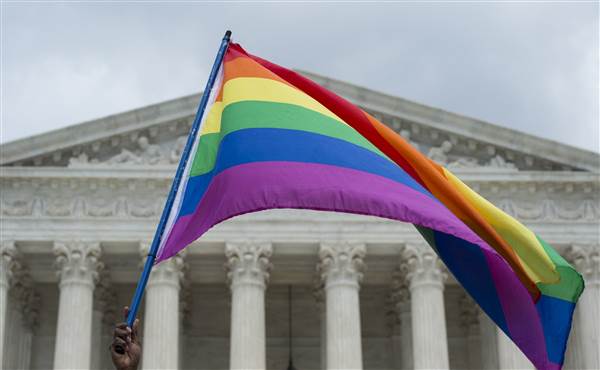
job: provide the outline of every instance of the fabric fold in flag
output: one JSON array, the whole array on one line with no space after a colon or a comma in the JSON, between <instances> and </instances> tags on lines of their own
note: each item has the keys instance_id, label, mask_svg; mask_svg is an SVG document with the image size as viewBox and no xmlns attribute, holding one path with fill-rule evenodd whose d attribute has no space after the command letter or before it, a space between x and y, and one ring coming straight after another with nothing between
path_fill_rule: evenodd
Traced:
<instances>
[{"instance_id":1,"label":"fabric fold in flag","mask_svg":"<svg viewBox=\"0 0 600 370\"><path fill-rule=\"evenodd\" d=\"M480 306L539 369L559 369L562 365L574 307L583 289L583 279L556 251L530 230L476 193L449 171L423 155L392 130L351 103L298 74L248 53L237 44L230 44L220 69L217 82L209 97L210 104L205 113L159 247L157 263L174 255L218 223L238 215L268 209L284 208L332 211L377 216L414 224L461 284Z\"/></svg>"}]
</instances>

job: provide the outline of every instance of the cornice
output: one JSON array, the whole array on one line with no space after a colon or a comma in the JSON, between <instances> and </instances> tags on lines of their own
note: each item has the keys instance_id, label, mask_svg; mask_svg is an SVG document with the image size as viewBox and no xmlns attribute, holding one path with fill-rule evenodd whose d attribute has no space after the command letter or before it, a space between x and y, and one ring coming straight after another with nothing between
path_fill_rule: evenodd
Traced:
<instances>
[{"instance_id":1,"label":"cornice","mask_svg":"<svg viewBox=\"0 0 600 370\"><path fill-rule=\"evenodd\" d=\"M176 167L168 165L159 165L157 166L107 167L74 168L58 167L30 167L26 166L20 167L15 166L7 167L0 166L0 179L38 179L42 180L75 179L134 179L162 181L166 180L171 181ZM600 180L600 173L577 171L517 171L513 172L489 169L471 169L467 168L451 170L455 175L465 182L491 182L514 183L532 182L547 183L593 183L598 184Z\"/></svg>"}]
</instances>

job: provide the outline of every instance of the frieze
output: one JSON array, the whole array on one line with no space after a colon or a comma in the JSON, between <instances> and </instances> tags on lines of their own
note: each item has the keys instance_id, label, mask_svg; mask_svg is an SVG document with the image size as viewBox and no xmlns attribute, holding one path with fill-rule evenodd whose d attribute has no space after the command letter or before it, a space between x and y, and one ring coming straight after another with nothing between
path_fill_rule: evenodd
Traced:
<instances>
[{"instance_id":1,"label":"frieze","mask_svg":"<svg viewBox=\"0 0 600 370\"><path fill-rule=\"evenodd\" d=\"M2 216L15 217L46 217L57 218L78 217L107 218L111 217L116 218L128 217L139 218L150 218L157 217L160 213L164 204L163 194L160 198L132 199L121 198L113 200L104 197L96 198L84 198L80 197L69 199L51 199L42 201L40 198L14 200L2 200Z\"/></svg>"},{"instance_id":2,"label":"frieze","mask_svg":"<svg viewBox=\"0 0 600 370\"><path fill-rule=\"evenodd\" d=\"M159 216L163 208L165 193L142 195L134 197L121 197L114 199L102 196L96 197L92 196L69 198L41 198L37 197L32 199L2 199L2 206L1 215L7 217L39 217L62 218L76 217L107 218L155 218ZM600 206L597 200L589 199L567 202L549 199L521 201L504 198L500 198L495 204L508 214L525 221L548 221L552 220L569 221L590 221L600 219Z\"/></svg>"},{"instance_id":3,"label":"frieze","mask_svg":"<svg viewBox=\"0 0 600 370\"><path fill-rule=\"evenodd\" d=\"M7 218L33 217L46 218L152 219L160 216L171 181L172 171L164 169L149 170L143 169L50 169L5 168L0 183L0 216ZM581 172L566 172L548 173L500 170L487 172L477 171L454 172L473 189L509 214L523 221L543 221L586 222L600 219L600 183L597 175Z\"/></svg>"},{"instance_id":4,"label":"frieze","mask_svg":"<svg viewBox=\"0 0 600 370\"><path fill-rule=\"evenodd\" d=\"M13 199L15 200L7 199L2 199L2 214L6 216L29 216L33 214L33 199Z\"/></svg>"}]
</instances>

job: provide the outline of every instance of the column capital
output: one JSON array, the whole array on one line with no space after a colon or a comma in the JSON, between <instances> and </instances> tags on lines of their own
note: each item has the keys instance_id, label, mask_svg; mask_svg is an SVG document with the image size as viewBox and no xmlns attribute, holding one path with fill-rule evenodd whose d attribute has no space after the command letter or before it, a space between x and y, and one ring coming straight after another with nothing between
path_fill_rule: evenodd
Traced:
<instances>
[{"instance_id":1,"label":"column capital","mask_svg":"<svg viewBox=\"0 0 600 370\"><path fill-rule=\"evenodd\" d=\"M224 266L227 272L228 282L232 288L238 285L258 285L265 288L269 280L272 265L269 260L272 254L272 246L269 242L251 241L243 241L239 242L226 242L225 253L227 260Z\"/></svg>"},{"instance_id":2,"label":"column capital","mask_svg":"<svg viewBox=\"0 0 600 370\"><path fill-rule=\"evenodd\" d=\"M181 284L184 278L187 266L185 260L186 250L183 250L166 260L162 261L153 267L148 282L148 287L161 284L171 285L179 289L181 288ZM139 249L141 260L141 265L145 264L151 242L152 241L141 241Z\"/></svg>"},{"instance_id":3,"label":"column capital","mask_svg":"<svg viewBox=\"0 0 600 370\"><path fill-rule=\"evenodd\" d=\"M573 244L567 248L565 255L566 257L584 277L586 285L593 284L600 284L600 245L596 244L589 244L585 245L577 244Z\"/></svg>"},{"instance_id":4,"label":"column capital","mask_svg":"<svg viewBox=\"0 0 600 370\"><path fill-rule=\"evenodd\" d=\"M0 284L7 287L11 286L14 281L13 277L14 277L18 270L20 270L22 266L19 260L19 253L15 245L14 241L10 240L3 240L0 244Z\"/></svg>"},{"instance_id":5,"label":"column capital","mask_svg":"<svg viewBox=\"0 0 600 370\"><path fill-rule=\"evenodd\" d=\"M405 273L411 290L419 286L428 285L436 286L442 288L447 276L443 264L437 255L425 242L421 243L410 243L405 245L402 251L402 259L401 268Z\"/></svg>"},{"instance_id":6,"label":"column capital","mask_svg":"<svg viewBox=\"0 0 600 370\"><path fill-rule=\"evenodd\" d=\"M363 243L342 241L336 242L325 242L321 243L319 253L319 263L317 269L320 275L321 280L324 284L325 289L338 284L359 286L362 281L363 275L366 269L364 262L364 258L366 255L366 245Z\"/></svg>"},{"instance_id":7,"label":"column capital","mask_svg":"<svg viewBox=\"0 0 600 370\"><path fill-rule=\"evenodd\" d=\"M101 255L101 248L99 242L93 242L74 240L72 241L55 241L53 250L56 260L57 273L60 280L60 286L67 284L88 284L92 286L97 282L99 272L103 269L103 263L99 260Z\"/></svg>"}]
</instances>

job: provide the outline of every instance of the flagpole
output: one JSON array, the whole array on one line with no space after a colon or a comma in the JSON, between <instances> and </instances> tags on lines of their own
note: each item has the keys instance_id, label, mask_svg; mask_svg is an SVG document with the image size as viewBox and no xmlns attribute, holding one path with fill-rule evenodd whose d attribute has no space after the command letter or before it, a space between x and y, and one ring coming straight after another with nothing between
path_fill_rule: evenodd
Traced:
<instances>
[{"instance_id":1,"label":"flagpole","mask_svg":"<svg viewBox=\"0 0 600 370\"><path fill-rule=\"evenodd\" d=\"M153 266L160 243L166 224L169 215L178 190L183 173L190 155L191 148L197 136L203 114L206 108L210 94L215 82L219 68L222 63L224 56L230 41L231 31L227 30L223 38L205 88L201 98L195 118L193 123L174 178L158 225L142 272L128 313L127 322L128 327L132 327L151 271Z\"/></svg>"}]
</instances>

